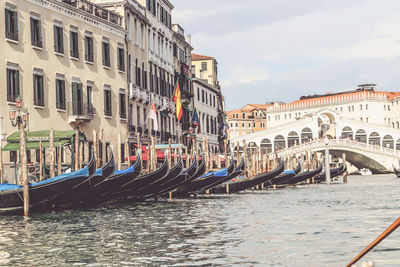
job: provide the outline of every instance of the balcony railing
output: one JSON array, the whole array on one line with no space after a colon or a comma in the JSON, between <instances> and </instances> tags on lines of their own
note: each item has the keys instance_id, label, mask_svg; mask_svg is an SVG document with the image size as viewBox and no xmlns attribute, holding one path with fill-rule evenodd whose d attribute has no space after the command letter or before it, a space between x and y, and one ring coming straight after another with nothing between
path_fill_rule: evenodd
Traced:
<instances>
[{"instance_id":1,"label":"balcony railing","mask_svg":"<svg viewBox=\"0 0 400 267\"><path fill-rule=\"evenodd\" d=\"M63 0L61 1L81 10L90 14L91 14L108 21L114 24L121 26L122 17L117 14L99 6L90 2L91 1L85 0Z\"/></svg>"},{"instance_id":2,"label":"balcony railing","mask_svg":"<svg viewBox=\"0 0 400 267\"><path fill-rule=\"evenodd\" d=\"M147 135L149 134L149 130L148 129L144 129L144 135L148 136Z\"/></svg>"},{"instance_id":3,"label":"balcony railing","mask_svg":"<svg viewBox=\"0 0 400 267\"><path fill-rule=\"evenodd\" d=\"M31 41L32 46L33 46L37 47L42 48L42 40L38 39L32 39L32 43Z\"/></svg>"},{"instance_id":4,"label":"balcony railing","mask_svg":"<svg viewBox=\"0 0 400 267\"><path fill-rule=\"evenodd\" d=\"M7 32L5 33L6 39L15 40L13 41L18 41L18 32Z\"/></svg>"},{"instance_id":5,"label":"balcony railing","mask_svg":"<svg viewBox=\"0 0 400 267\"><path fill-rule=\"evenodd\" d=\"M138 133L142 134L143 130L143 129L140 125L138 128Z\"/></svg>"},{"instance_id":6,"label":"balcony railing","mask_svg":"<svg viewBox=\"0 0 400 267\"><path fill-rule=\"evenodd\" d=\"M54 46L55 52L62 54L64 54L64 48L65 47L56 45Z\"/></svg>"},{"instance_id":7,"label":"balcony railing","mask_svg":"<svg viewBox=\"0 0 400 267\"><path fill-rule=\"evenodd\" d=\"M85 119L89 120L93 119L95 114L95 110L92 104L90 103L85 103L78 101L74 101L72 102L68 102L68 112L70 116L74 116L80 119Z\"/></svg>"},{"instance_id":8,"label":"balcony railing","mask_svg":"<svg viewBox=\"0 0 400 267\"><path fill-rule=\"evenodd\" d=\"M129 128L130 132L134 133L135 131L136 133L136 126L132 125L129 125Z\"/></svg>"},{"instance_id":9,"label":"balcony railing","mask_svg":"<svg viewBox=\"0 0 400 267\"><path fill-rule=\"evenodd\" d=\"M94 62L94 58L93 54L85 54L85 61L90 62Z\"/></svg>"},{"instance_id":10,"label":"balcony railing","mask_svg":"<svg viewBox=\"0 0 400 267\"><path fill-rule=\"evenodd\" d=\"M36 98L38 99L34 99L34 104L35 106L44 107L44 99L42 98Z\"/></svg>"},{"instance_id":11,"label":"balcony railing","mask_svg":"<svg viewBox=\"0 0 400 267\"><path fill-rule=\"evenodd\" d=\"M79 51L77 50L70 50L70 55L71 57L79 59Z\"/></svg>"}]
</instances>

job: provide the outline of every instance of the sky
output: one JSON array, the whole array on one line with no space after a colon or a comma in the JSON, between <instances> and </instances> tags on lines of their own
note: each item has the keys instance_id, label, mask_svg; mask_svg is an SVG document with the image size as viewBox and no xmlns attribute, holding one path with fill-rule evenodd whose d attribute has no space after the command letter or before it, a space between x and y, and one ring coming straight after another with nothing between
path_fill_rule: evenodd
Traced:
<instances>
[{"instance_id":1,"label":"sky","mask_svg":"<svg viewBox=\"0 0 400 267\"><path fill-rule=\"evenodd\" d=\"M239 108L249 103L264 103L272 101L291 102L304 95L351 90L364 83L376 83L379 91L400 91L400 1L396 0L249 0L171 0L175 7L173 13L173 23L179 23L185 30L185 34L191 34L194 53L216 57L218 64L219 79L225 96L226 110Z\"/></svg>"}]
</instances>

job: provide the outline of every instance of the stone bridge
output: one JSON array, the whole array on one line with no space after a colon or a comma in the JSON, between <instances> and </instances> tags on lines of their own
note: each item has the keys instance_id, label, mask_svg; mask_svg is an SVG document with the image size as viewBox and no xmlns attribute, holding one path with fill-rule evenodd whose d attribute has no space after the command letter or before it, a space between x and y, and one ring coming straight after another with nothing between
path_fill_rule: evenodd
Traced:
<instances>
[{"instance_id":1,"label":"stone bridge","mask_svg":"<svg viewBox=\"0 0 400 267\"><path fill-rule=\"evenodd\" d=\"M400 158L400 151L398 150L387 148L380 146L363 143L345 139L330 139L327 145L324 140L317 140L299 145L295 145L291 147L276 151L279 157L284 157L300 155L309 151L312 152L323 152L327 147L331 155L342 158L342 153L346 153L346 160L358 168L368 168L375 174L379 174L394 170L392 169L392 164L398 165L397 163Z\"/></svg>"}]
</instances>

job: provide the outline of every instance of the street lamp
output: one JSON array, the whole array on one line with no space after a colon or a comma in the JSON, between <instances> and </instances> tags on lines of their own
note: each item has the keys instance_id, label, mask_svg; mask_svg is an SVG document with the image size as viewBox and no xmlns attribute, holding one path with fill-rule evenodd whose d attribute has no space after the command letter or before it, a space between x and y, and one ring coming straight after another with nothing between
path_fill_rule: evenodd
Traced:
<instances>
[{"instance_id":1,"label":"street lamp","mask_svg":"<svg viewBox=\"0 0 400 267\"><path fill-rule=\"evenodd\" d=\"M325 170L326 180L326 184L330 184L331 179L330 174L330 168L329 155L329 151L328 147L329 143L329 140L327 136L325 136L324 140L325 146L326 144L325 151Z\"/></svg>"},{"instance_id":2,"label":"street lamp","mask_svg":"<svg viewBox=\"0 0 400 267\"><path fill-rule=\"evenodd\" d=\"M13 127L18 127L20 132L20 151L21 173L21 179L23 183L24 212L24 216L29 216L29 202L28 179L28 170L27 166L26 145L26 135L25 128L27 127L29 114L27 109L23 109L23 102L22 98L18 95L16 99L15 98L16 104L15 108L10 109L9 114L9 118L11 123Z\"/></svg>"}]
</instances>

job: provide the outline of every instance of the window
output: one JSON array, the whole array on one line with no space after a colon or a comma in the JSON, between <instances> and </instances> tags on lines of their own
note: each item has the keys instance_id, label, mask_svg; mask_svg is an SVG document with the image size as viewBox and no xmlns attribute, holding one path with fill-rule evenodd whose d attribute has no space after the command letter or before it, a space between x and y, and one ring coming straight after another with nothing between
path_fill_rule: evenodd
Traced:
<instances>
[{"instance_id":1,"label":"window","mask_svg":"<svg viewBox=\"0 0 400 267\"><path fill-rule=\"evenodd\" d=\"M78 35L77 28L73 27L71 27L70 32L70 55L72 58L79 59L79 50L78 39Z\"/></svg>"},{"instance_id":2,"label":"window","mask_svg":"<svg viewBox=\"0 0 400 267\"><path fill-rule=\"evenodd\" d=\"M251 123L249 123L248 127L251 128Z\"/></svg>"},{"instance_id":3,"label":"window","mask_svg":"<svg viewBox=\"0 0 400 267\"><path fill-rule=\"evenodd\" d=\"M85 35L85 60L88 62L94 62L94 51L93 42L93 38L91 34L91 33L86 32Z\"/></svg>"},{"instance_id":4,"label":"window","mask_svg":"<svg viewBox=\"0 0 400 267\"><path fill-rule=\"evenodd\" d=\"M124 54L124 49L122 44L119 44L118 47L118 70L123 71L125 71L125 67L124 56L125 52Z\"/></svg>"},{"instance_id":5,"label":"window","mask_svg":"<svg viewBox=\"0 0 400 267\"><path fill-rule=\"evenodd\" d=\"M197 88L197 98L199 102L200 100L200 90L201 89Z\"/></svg>"},{"instance_id":6,"label":"window","mask_svg":"<svg viewBox=\"0 0 400 267\"><path fill-rule=\"evenodd\" d=\"M63 75L58 75L57 73L56 80L56 108L62 110L66 110L66 106L65 89L65 80Z\"/></svg>"},{"instance_id":7,"label":"window","mask_svg":"<svg viewBox=\"0 0 400 267\"><path fill-rule=\"evenodd\" d=\"M213 97L213 107L215 107L216 106L215 101L216 97L215 99L215 94Z\"/></svg>"},{"instance_id":8,"label":"window","mask_svg":"<svg viewBox=\"0 0 400 267\"><path fill-rule=\"evenodd\" d=\"M242 128L244 128L244 123L242 123Z\"/></svg>"},{"instance_id":9,"label":"window","mask_svg":"<svg viewBox=\"0 0 400 267\"><path fill-rule=\"evenodd\" d=\"M203 70L203 71L207 70L207 62L202 62L201 65L201 70Z\"/></svg>"},{"instance_id":10,"label":"window","mask_svg":"<svg viewBox=\"0 0 400 267\"><path fill-rule=\"evenodd\" d=\"M125 162L125 145L126 144L122 143L120 149L120 162L123 163Z\"/></svg>"},{"instance_id":11,"label":"window","mask_svg":"<svg viewBox=\"0 0 400 267\"><path fill-rule=\"evenodd\" d=\"M368 110L368 105L367 103L365 109Z\"/></svg>"},{"instance_id":12,"label":"window","mask_svg":"<svg viewBox=\"0 0 400 267\"><path fill-rule=\"evenodd\" d=\"M42 48L42 44L41 27L41 21L39 20L39 16L35 15L31 15L30 21L31 25L31 42L32 46Z\"/></svg>"},{"instance_id":13,"label":"window","mask_svg":"<svg viewBox=\"0 0 400 267\"><path fill-rule=\"evenodd\" d=\"M208 104L208 96L207 92L205 92L205 96L206 104Z\"/></svg>"},{"instance_id":14,"label":"window","mask_svg":"<svg viewBox=\"0 0 400 267\"><path fill-rule=\"evenodd\" d=\"M43 79L43 75L42 70L36 69L34 69L33 79L34 97L34 104L35 106L44 107L44 96Z\"/></svg>"},{"instance_id":15,"label":"window","mask_svg":"<svg viewBox=\"0 0 400 267\"><path fill-rule=\"evenodd\" d=\"M94 111L92 97L93 87L94 83L91 81L87 81L86 92L87 100L87 104L88 114L90 115L94 115Z\"/></svg>"},{"instance_id":16,"label":"window","mask_svg":"<svg viewBox=\"0 0 400 267\"><path fill-rule=\"evenodd\" d=\"M253 125L254 129L256 127L256 123L254 123Z\"/></svg>"},{"instance_id":17,"label":"window","mask_svg":"<svg viewBox=\"0 0 400 267\"><path fill-rule=\"evenodd\" d=\"M204 97L204 90L202 90L202 100L203 104L205 100Z\"/></svg>"},{"instance_id":18,"label":"window","mask_svg":"<svg viewBox=\"0 0 400 267\"><path fill-rule=\"evenodd\" d=\"M75 77L72 77L71 90L72 88L72 114L75 115L83 115L83 110L82 91L82 84L79 78Z\"/></svg>"},{"instance_id":19,"label":"window","mask_svg":"<svg viewBox=\"0 0 400 267\"><path fill-rule=\"evenodd\" d=\"M105 116L112 116L112 111L111 94L111 88L109 86L105 86L104 91L104 112Z\"/></svg>"},{"instance_id":20,"label":"window","mask_svg":"<svg viewBox=\"0 0 400 267\"><path fill-rule=\"evenodd\" d=\"M64 54L63 34L63 30L62 26L59 22L55 22L54 27L54 48L56 53Z\"/></svg>"},{"instance_id":21,"label":"window","mask_svg":"<svg viewBox=\"0 0 400 267\"><path fill-rule=\"evenodd\" d=\"M364 105L360 104L360 110L363 110L363 106Z\"/></svg>"},{"instance_id":22,"label":"window","mask_svg":"<svg viewBox=\"0 0 400 267\"><path fill-rule=\"evenodd\" d=\"M6 75L7 83L7 101L10 102L15 102L16 96L20 95L19 82L19 74L18 65L16 64L11 63L7 63Z\"/></svg>"},{"instance_id":23,"label":"window","mask_svg":"<svg viewBox=\"0 0 400 267\"><path fill-rule=\"evenodd\" d=\"M120 114L120 118L122 119L126 119L126 94L124 92L120 92L119 95L119 104L120 110L119 108Z\"/></svg>"},{"instance_id":24,"label":"window","mask_svg":"<svg viewBox=\"0 0 400 267\"><path fill-rule=\"evenodd\" d=\"M14 9L6 5L5 14L5 32L6 38L11 40L18 41L18 22L17 13Z\"/></svg>"},{"instance_id":25,"label":"window","mask_svg":"<svg viewBox=\"0 0 400 267\"><path fill-rule=\"evenodd\" d=\"M110 67L110 47L108 39L104 38L103 37L102 46L102 50L103 62L103 66Z\"/></svg>"}]
</instances>

